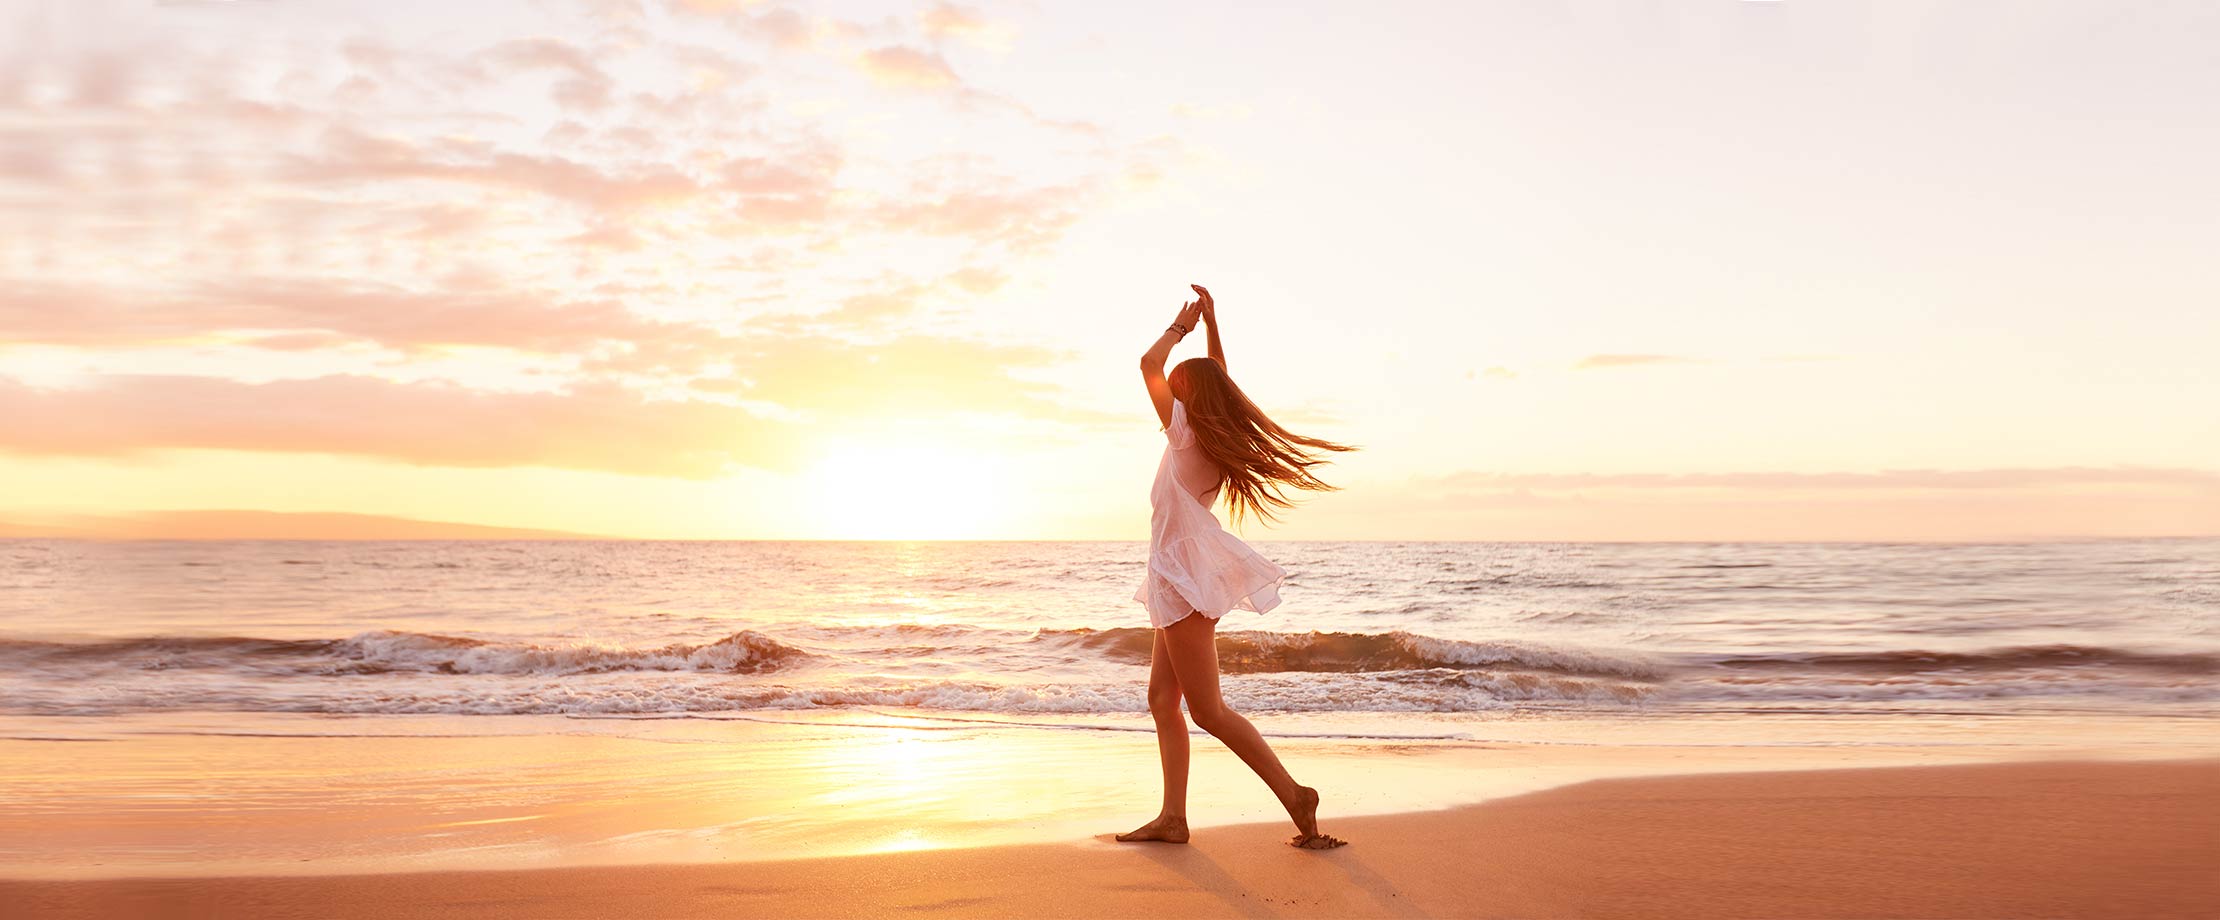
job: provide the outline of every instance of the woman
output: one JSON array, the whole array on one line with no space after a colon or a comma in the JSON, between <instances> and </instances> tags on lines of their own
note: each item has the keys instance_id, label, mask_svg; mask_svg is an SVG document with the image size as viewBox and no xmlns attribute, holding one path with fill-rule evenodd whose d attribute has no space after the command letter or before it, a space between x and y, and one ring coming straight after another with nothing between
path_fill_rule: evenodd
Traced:
<instances>
[{"instance_id":1,"label":"woman","mask_svg":"<svg viewBox=\"0 0 2220 920\"><path fill-rule=\"evenodd\" d=\"M1180 708L1182 698L1198 726L1226 743L1270 786L1300 831L1289 843L1308 850L1338 847L1347 842L1316 830L1317 790L1296 783L1256 728L1221 701L1215 638L1216 620L1234 608L1264 613L1280 603L1276 593L1285 573L1221 527L1209 508L1223 488L1235 523L1246 513L1274 521L1270 506L1293 507L1276 489L1285 486L1309 490L1333 489L1308 471L1322 462L1304 449L1347 451L1354 447L1296 435L1273 423L1246 397L1227 374L1212 297L1204 287L1191 285L1197 294L1140 360L1143 378L1169 440L1151 492L1152 534L1148 575L1133 599L1147 607L1155 633L1148 698L1157 731L1165 786L1160 816L1116 840L1185 843L1190 838L1185 816L1190 734ZM1208 326L1209 357L1185 360L1166 377L1163 369L1171 349L1199 321Z\"/></svg>"}]
</instances>

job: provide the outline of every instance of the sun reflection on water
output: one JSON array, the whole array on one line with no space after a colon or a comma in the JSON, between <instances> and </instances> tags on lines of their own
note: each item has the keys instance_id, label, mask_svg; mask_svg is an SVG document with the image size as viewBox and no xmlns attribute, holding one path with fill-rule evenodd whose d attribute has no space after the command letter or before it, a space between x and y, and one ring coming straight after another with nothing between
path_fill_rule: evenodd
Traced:
<instances>
[{"instance_id":1,"label":"sun reflection on water","mask_svg":"<svg viewBox=\"0 0 2220 920\"><path fill-rule=\"evenodd\" d=\"M892 852L922 850L935 848L936 844L920 830L911 829L900 832L869 848L866 852Z\"/></svg>"}]
</instances>

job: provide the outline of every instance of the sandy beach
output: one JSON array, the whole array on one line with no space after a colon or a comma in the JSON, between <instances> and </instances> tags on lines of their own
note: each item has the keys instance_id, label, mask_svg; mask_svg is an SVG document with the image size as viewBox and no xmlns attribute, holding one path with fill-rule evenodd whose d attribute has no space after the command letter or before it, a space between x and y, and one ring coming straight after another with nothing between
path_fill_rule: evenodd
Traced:
<instances>
[{"instance_id":1,"label":"sandy beach","mask_svg":"<svg viewBox=\"0 0 2220 920\"><path fill-rule=\"evenodd\" d=\"M1093 4L956 0L495 0L463 3L30 0L0 7L0 318L0 920L739 918L1516 918L1520 920L2220 920L2220 281L2210 258L2220 180L2220 1Z\"/></svg>"},{"instance_id":2,"label":"sandy beach","mask_svg":"<svg viewBox=\"0 0 2220 920\"><path fill-rule=\"evenodd\" d=\"M1281 845L1289 829L1275 822L1199 828L1190 846L1116 844L1107 839L764 862L435 873L0 882L0 897L23 917L1141 917L1956 917L2209 918L2220 905L2220 876L2210 870L2220 846L2220 760L2148 762L2048 762L1661 776L1599 780L1448 810L1341 818L1325 823L1353 845L1330 852L1303 852Z\"/></svg>"}]
</instances>

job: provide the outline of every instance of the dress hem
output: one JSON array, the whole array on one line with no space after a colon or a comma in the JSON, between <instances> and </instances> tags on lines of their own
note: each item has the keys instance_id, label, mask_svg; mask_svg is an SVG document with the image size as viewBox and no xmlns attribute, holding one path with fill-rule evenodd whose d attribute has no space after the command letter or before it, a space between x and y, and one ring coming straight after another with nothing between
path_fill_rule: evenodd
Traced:
<instances>
[{"instance_id":1,"label":"dress hem","mask_svg":"<svg viewBox=\"0 0 2220 920\"><path fill-rule=\"evenodd\" d=\"M1193 616L1200 615L1215 621L1220 620L1232 610L1214 615L1201 610L1191 608L1187 613L1162 626L1155 626L1152 621L1152 629L1163 629L1168 628Z\"/></svg>"}]
</instances>

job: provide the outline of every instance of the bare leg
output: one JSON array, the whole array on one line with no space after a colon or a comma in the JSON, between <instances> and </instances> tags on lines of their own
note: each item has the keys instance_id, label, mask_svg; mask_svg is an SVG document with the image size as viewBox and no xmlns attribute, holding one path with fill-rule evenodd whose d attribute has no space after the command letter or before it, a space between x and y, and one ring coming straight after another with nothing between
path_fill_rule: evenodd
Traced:
<instances>
[{"instance_id":1,"label":"bare leg","mask_svg":"<svg viewBox=\"0 0 2220 920\"><path fill-rule=\"evenodd\" d=\"M1196 612L1159 631L1170 647L1170 657L1190 713L1199 726L1221 740L1262 778L1288 811L1299 832L1295 844L1312 848L1341 845L1337 839L1318 834L1315 817L1319 796L1315 789L1297 784L1260 733L1244 717L1224 705L1219 693L1214 619Z\"/></svg>"},{"instance_id":2,"label":"bare leg","mask_svg":"<svg viewBox=\"0 0 2220 920\"><path fill-rule=\"evenodd\" d=\"M1185 844L1189 838L1185 812L1190 756L1189 729L1180 707L1181 687L1173 670L1164 630L1158 629L1155 636L1149 692L1149 705L1156 726L1163 777L1163 798L1159 816L1136 830L1116 836L1117 840L1127 842L1151 840Z\"/></svg>"}]
</instances>

